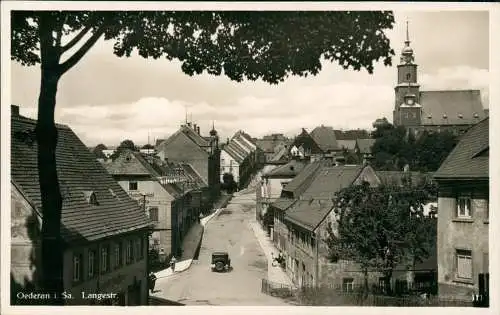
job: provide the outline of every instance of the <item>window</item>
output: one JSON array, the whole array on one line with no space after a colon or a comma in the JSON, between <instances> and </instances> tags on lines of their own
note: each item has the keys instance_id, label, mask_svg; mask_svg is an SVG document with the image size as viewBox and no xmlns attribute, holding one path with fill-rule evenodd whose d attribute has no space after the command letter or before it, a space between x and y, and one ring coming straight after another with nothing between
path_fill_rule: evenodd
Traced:
<instances>
[{"instance_id":1,"label":"window","mask_svg":"<svg viewBox=\"0 0 500 315\"><path fill-rule=\"evenodd\" d=\"M136 182L129 182L129 190L132 191L136 191L138 188L138 183Z\"/></svg>"},{"instance_id":2,"label":"window","mask_svg":"<svg viewBox=\"0 0 500 315\"><path fill-rule=\"evenodd\" d=\"M82 272L82 268L81 255L79 254L74 254L73 259L73 281L76 282L80 281L81 279Z\"/></svg>"},{"instance_id":3,"label":"window","mask_svg":"<svg viewBox=\"0 0 500 315\"><path fill-rule=\"evenodd\" d=\"M122 247L121 243L116 243L114 247L114 268L121 266L122 262L122 252L121 247Z\"/></svg>"},{"instance_id":4,"label":"window","mask_svg":"<svg viewBox=\"0 0 500 315\"><path fill-rule=\"evenodd\" d=\"M472 280L472 254L470 250L456 250L456 274L457 278L461 279L465 279Z\"/></svg>"},{"instance_id":5,"label":"window","mask_svg":"<svg viewBox=\"0 0 500 315\"><path fill-rule=\"evenodd\" d=\"M95 268L97 257L96 252L93 250L89 250L88 255L88 278L90 279L94 277L95 275Z\"/></svg>"},{"instance_id":6,"label":"window","mask_svg":"<svg viewBox=\"0 0 500 315\"><path fill-rule=\"evenodd\" d=\"M406 79L409 80L411 79L411 74L409 73L406 74Z\"/></svg>"},{"instance_id":7,"label":"window","mask_svg":"<svg viewBox=\"0 0 500 315\"><path fill-rule=\"evenodd\" d=\"M126 255L126 263L128 264L132 263L133 259L133 244L132 240L130 240L127 242Z\"/></svg>"},{"instance_id":8,"label":"window","mask_svg":"<svg viewBox=\"0 0 500 315\"><path fill-rule=\"evenodd\" d=\"M109 271L109 248L106 246L101 248L101 273L104 273Z\"/></svg>"},{"instance_id":9,"label":"window","mask_svg":"<svg viewBox=\"0 0 500 315\"><path fill-rule=\"evenodd\" d=\"M157 222L159 221L158 216L158 207L150 207L149 210L149 217L152 221Z\"/></svg>"},{"instance_id":10,"label":"window","mask_svg":"<svg viewBox=\"0 0 500 315\"><path fill-rule=\"evenodd\" d=\"M354 288L354 279L352 278L343 278L342 283L342 288L344 292L353 292Z\"/></svg>"},{"instance_id":11,"label":"window","mask_svg":"<svg viewBox=\"0 0 500 315\"><path fill-rule=\"evenodd\" d=\"M469 195L462 195L458 196L456 201L457 207L457 212L456 214L457 218L471 218L471 196Z\"/></svg>"},{"instance_id":12,"label":"window","mask_svg":"<svg viewBox=\"0 0 500 315\"><path fill-rule=\"evenodd\" d=\"M141 240L140 238L135 240L135 248L134 252L136 253L136 260L139 260L143 258L142 243L142 238Z\"/></svg>"}]
</instances>

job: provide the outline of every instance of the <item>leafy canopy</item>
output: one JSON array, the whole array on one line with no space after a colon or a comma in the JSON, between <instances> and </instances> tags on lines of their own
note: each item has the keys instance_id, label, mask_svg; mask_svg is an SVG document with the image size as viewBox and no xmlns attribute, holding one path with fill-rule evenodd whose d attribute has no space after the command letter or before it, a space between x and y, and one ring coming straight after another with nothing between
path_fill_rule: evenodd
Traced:
<instances>
[{"instance_id":1,"label":"leafy canopy","mask_svg":"<svg viewBox=\"0 0 500 315\"><path fill-rule=\"evenodd\" d=\"M116 12L92 11L55 11L51 12L13 11L12 16L11 44L12 50L12 59L29 66L40 63L40 32L52 32L54 55L61 56L83 41L81 48L63 62L57 71L63 73L73 66L102 35L105 40L114 40L114 54L120 57L129 56L135 51L144 58L156 58L179 59L182 63L182 71L189 75L200 74L205 71L213 75L224 75L235 81L262 79L266 82L275 83L283 81L290 75L306 76L318 74L322 67L321 60L336 61L344 68L358 70L365 68L370 74L374 70L373 62L382 59L385 65L391 65L391 58L394 54L384 30L392 28L394 21L393 12L359 11L286 11L282 12L268 11L237 12L225 11L120 11ZM43 31L38 27L41 14L50 15L50 25L44 25Z\"/></svg>"}]
</instances>

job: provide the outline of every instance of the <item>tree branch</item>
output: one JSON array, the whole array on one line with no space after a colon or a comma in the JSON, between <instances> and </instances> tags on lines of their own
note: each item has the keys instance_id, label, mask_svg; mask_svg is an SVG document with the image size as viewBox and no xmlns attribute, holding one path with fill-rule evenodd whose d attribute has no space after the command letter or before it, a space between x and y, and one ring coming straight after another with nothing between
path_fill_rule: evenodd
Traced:
<instances>
[{"instance_id":1,"label":"tree branch","mask_svg":"<svg viewBox=\"0 0 500 315\"><path fill-rule=\"evenodd\" d=\"M100 26L93 34L82 46L82 47L64 62L65 63L60 64L60 74L62 75L77 63L90 49L104 33L106 29L105 25Z\"/></svg>"},{"instance_id":2,"label":"tree branch","mask_svg":"<svg viewBox=\"0 0 500 315\"><path fill-rule=\"evenodd\" d=\"M76 36L65 45L61 47L61 53L63 53L67 51L73 47L75 45L90 31L92 27L91 26L87 26L79 32Z\"/></svg>"}]
</instances>

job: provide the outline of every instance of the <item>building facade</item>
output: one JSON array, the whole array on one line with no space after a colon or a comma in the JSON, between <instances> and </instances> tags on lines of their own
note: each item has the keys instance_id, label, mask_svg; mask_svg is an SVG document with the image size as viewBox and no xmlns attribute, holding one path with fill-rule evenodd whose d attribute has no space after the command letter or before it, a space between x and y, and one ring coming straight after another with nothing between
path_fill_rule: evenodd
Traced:
<instances>
[{"instance_id":1,"label":"building facade","mask_svg":"<svg viewBox=\"0 0 500 315\"><path fill-rule=\"evenodd\" d=\"M443 297L450 297L470 300L473 294L477 294L484 289L488 288L487 284L482 283L482 275L489 275L489 119L487 118L468 130L434 175L435 180L439 183L438 216L438 273L439 295Z\"/></svg>"},{"instance_id":2,"label":"building facade","mask_svg":"<svg viewBox=\"0 0 500 315\"><path fill-rule=\"evenodd\" d=\"M186 163L191 165L207 184L210 191L210 202L214 203L216 199L220 196L220 160L219 137L213 125L208 137L201 136L200 129L198 125L188 122L182 125L178 131L162 142L156 148L157 154L164 162Z\"/></svg>"},{"instance_id":3,"label":"building facade","mask_svg":"<svg viewBox=\"0 0 500 315\"><path fill-rule=\"evenodd\" d=\"M64 244L63 261L63 280L64 290L74 298L65 300L68 305L148 305L148 285L147 242L151 223L135 201L118 185L69 127L57 124L58 138L56 153L57 170L62 198L61 236ZM11 304L30 304L29 300L22 299L18 293L36 292L40 287L40 277L43 273L41 266L41 227L43 220L37 163L37 147L33 137L36 121L20 116L18 107L13 106L11 122L11 230ZM117 293L100 299L90 297L86 294L104 292Z\"/></svg>"}]
</instances>

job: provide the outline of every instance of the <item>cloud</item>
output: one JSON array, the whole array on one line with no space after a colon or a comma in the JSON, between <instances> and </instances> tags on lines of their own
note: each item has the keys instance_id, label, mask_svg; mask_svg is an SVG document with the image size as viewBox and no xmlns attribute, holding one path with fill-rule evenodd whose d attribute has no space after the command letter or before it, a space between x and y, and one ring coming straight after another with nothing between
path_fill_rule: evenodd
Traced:
<instances>
[{"instance_id":1,"label":"cloud","mask_svg":"<svg viewBox=\"0 0 500 315\"><path fill-rule=\"evenodd\" d=\"M94 105L83 105L68 107L58 107L56 114L57 121L71 126L88 146L103 143L110 145L116 145L124 139L130 139L139 144L147 143L149 134L151 143L156 138L167 137L176 131L186 118L186 111L200 127L203 135L207 135L213 121L223 141L241 129L256 137L275 132L285 133L293 130L297 132L303 127L309 130L321 124L340 129L357 128L371 128L372 121L383 116L391 120L394 101L394 82L362 82L353 80L329 84L294 86L256 96L249 90L237 97L232 104L224 106L207 102L192 102L181 100L172 100L162 97L145 97L129 103ZM419 79L422 85L422 90L451 89L481 89L483 97L488 97L489 72L485 70L461 66L440 69L434 73L422 73ZM22 107L22 114L36 118L36 110Z\"/></svg>"}]
</instances>

